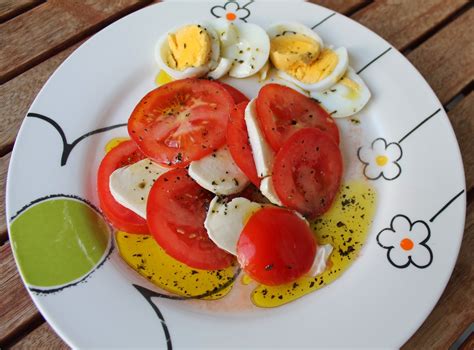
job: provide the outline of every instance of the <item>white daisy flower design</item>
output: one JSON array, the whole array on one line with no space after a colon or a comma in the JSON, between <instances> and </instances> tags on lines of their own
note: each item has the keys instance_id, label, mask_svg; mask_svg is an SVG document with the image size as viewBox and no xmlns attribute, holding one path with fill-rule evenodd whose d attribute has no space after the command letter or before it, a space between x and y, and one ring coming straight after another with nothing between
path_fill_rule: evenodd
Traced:
<instances>
[{"instance_id":1,"label":"white daisy flower design","mask_svg":"<svg viewBox=\"0 0 474 350\"><path fill-rule=\"evenodd\" d=\"M398 143L394 142L387 144L386 140L382 138L378 138L372 142L370 146L364 146L359 148L357 154L359 159L364 165L364 170L363 170L365 177L371 180L376 180L382 177L387 180L395 180L401 173L401 168L398 162L402 156L402 149Z\"/></svg>"},{"instance_id":2,"label":"white daisy flower design","mask_svg":"<svg viewBox=\"0 0 474 350\"><path fill-rule=\"evenodd\" d=\"M408 217L404 215L396 215L392 220L389 228L380 231L377 237L377 242L382 248L387 249L387 258L392 265L398 268L406 268L411 264L418 268L426 268L432 263L433 257L432 251L426 243L430 237L430 227L423 221L416 221L412 223Z\"/></svg>"},{"instance_id":3,"label":"white daisy flower design","mask_svg":"<svg viewBox=\"0 0 474 350\"><path fill-rule=\"evenodd\" d=\"M212 7L211 12L215 17L220 18L225 18L230 21L234 21L236 19L240 19L246 22L246 18L250 16L250 11L245 7L253 1L251 1L242 7L235 1L229 1L222 6L215 5L217 6Z\"/></svg>"}]
</instances>

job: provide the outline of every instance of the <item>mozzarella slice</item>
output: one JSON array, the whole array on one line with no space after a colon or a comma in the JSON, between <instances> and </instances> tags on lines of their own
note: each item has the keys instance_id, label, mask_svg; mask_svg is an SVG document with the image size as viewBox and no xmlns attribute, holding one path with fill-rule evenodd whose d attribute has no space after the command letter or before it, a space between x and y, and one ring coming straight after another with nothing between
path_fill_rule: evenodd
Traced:
<instances>
[{"instance_id":1,"label":"mozzarella slice","mask_svg":"<svg viewBox=\"0 0 474 350\"><path fill-rule=\"evenodd\" d=\"M167 172L170 168L165 168L161 166L149 159L145 159L128 166L117 169L111 175L109 181L109 185L111 193L115 200L120 204L134 212L140 216L146 219L146 208L148 196L151 188L154 182L158 177Z\"/></svg>"},{"instance_id":2,"label":"mozzarella slice","mask_svg":"<svg viewBox=\"0 0 474 350\"><path fill-rule=\"evenodd\" d=\"M238 197L227 203L221 197L215 197L210 204L204 225L207 230L210 239L219 247L234 255L237 255L236 250L238 241L242 230L249 219L252 215L264 206L258 203L252 202L245 198Z\"/></svg>"},{"instance_id":3,"label":"mozzarella slice","mask_svg":"<svg viewBox=\"0 0 474 350\"><path fill-rule=\"evenodd\" d=\"M260 190L263 195L272 203L279 206L282 206L282 203L278 197L278 196L274 188L272 179L271 175L267 177L262 179L260 185Z\"/></svg>"},{"instance_id":4,"label":"mozzarella slice","mask_svg":"<svg viewBox=\"0 0 474 350\"><path fill-rule=\"evenodd\" d=\"M370 90L360 76L350 67L348 67L346 74L334 85L329 89L322 92L316 91L311 92L311 97L317 99L328 112L330 112L332 117L341 118L353 115L360 111L368 102L371 96Z\"/></svg>"},{"instance_id":5,"label":"mozzarella slice","mask_svg":"<svg viewBox=\"0 0 474 350\"><path fill-rule=\"evenodd\" d=\"M220 149L205 157L199 160L191 162L188 171L190 176L202 187L218 195L228 195L240 192L249 184L249 180L245 174L237 167L226 145Z\"/></svg>"},{"instance_id":6,"label":"mozzarella slice","mask_svg":"<svg viewBox=\"0 0 474 350\"><path fill-rule=\"evenodd\" d=\"M271 175L275 153L266 140L263 131L259 129L259 125L256 108L256 99L252 99L248 104L245 111L245 121L247 128L250 143L254 160L256 166L257 174L260 178L266 177Z\"/></svg>"},{"instance_id":7,"label":"mozzarella slice","mask_svg":"<svg viewBox=\"0 0 474 350\"><path fill-rule=\"evenodd\" d=\"M318 246L316 255L312 266L309 272L308 273L309 276L313 277L318 275L322 273L326 270L328 260L333 250L333 246L329 244L324 244L326 245L322 245Z\"/></svg>"}]
</instances>

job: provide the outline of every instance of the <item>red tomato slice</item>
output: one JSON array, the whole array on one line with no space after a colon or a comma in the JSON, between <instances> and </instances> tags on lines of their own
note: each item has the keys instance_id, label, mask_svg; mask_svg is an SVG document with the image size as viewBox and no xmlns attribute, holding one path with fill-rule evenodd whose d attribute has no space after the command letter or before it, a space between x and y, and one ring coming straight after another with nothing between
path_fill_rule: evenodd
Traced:
<instances>
[{"instance_id":1,"label":"red tomato slice","mask_svg":"<svg viewBox=\"0 0 474 350\"><path fill-rule=\"evenodd\" d=\"M145 155L160 163L168 166L183 167L193 160L199 159L225 144L227 124L231 108L235 105L232 98L228 92L219 84L208 80L192 79L172 81L148 93L137 105L131 115L128 122L128 130L130 135Z\"/></svg>"},{"instance_id":2,"label":"red tomato slice","mask_svg":"<svg viewBox=\"0 0 474 350\"><path fill-rule=\"evenodd\" d=\"M227 130L227 141L228 147L233 159L237 165L250 180L253 183L258 187L260 186L260 180L257 174L256 167L254 161L248 136L246 124L244 118L246 105L247 107L248 102L242 102L236 106L231 112Z\"/></svg>"},{"instance_id":3,"label":"red tomato slice","mask_svg":"<svg viewBox=\"0 0 474 350\"><path fill-rule=\"evenodd\" d=\"M338 145L339 143L339 131L332 117L314 100L288 87L276 84L268 84L260 89L256 102L257 112L261 129L262 127L267 140L273 149L277 152L285 141L294 133L303 128L312 127L320 129L328 133Z\"/></svg>"},{"instance_id":4,"label":"red tomato slice","mask_svg":"<svg viewBox=\"0 0 474 350\"><path fill-rule=\"evenodd\" d=\"M313 218L327 211L330 207L339 189L343 170L342 156L338 146L328 134L318 129L312 128L307 128L298 131L287 140L277 154L274 162L272 179L277 195L285 206L296 210L309 218Z\"/></svg>"},{"instance_id":5,"label":"red tomato slice","mask_svg":"<svg viewBox=\"0 0 474 350\"><path fill-rule=\"evenodd\" d=\"M98 170L98 176L97 183L100 206L104 214L116 229L122 230L131 233L139 233L141 234L149 232L146 220L127 208L116 202L110 191L109 184L110 175L117 169L137 162L145 158L134 142L130 140L121 143L106 154L101 163Z\"/></svg>"},{"instance_id":6,"label":"red tomato slice","mask_svg":"<svg viewBox=\"0 0 474 350\"><path fill-rule=\"evenodd\" d=\"M235 104L239 104L243 102L249 102L249 99L241 92L237 89L232 86L222 82L218 81L215 82L217 82L231 95L233 99Z\"/></svg>"},{"instance_id":7,"label":"red tomato slice","mask_svg":"<svg viewBox=\"0 0 474 350\"><path fill-rule=\"evenodd\" d=\"M147 217L150 231L159 245L171 256L189 266L194 268L210 270L226 268L233 263L233 256L217 247L209 238L204 223L208 207L214 195L201 187L191 179L185 169L174 169L162 175L155 183L150 192L147 204Z\"/></svg>"},{"instance_id":8,"label":"red tomato slice","mask_svg":"<svg viewBox=\"0 0 474 350\"><path fill-rule=\"evenodd\" d=\"M314 261L317 246L316 241L307 223L290 210L276 207L267 207L258 211L249 219L240 236L237 247L237 257L244 270L255 280L266 285L279 285L292 282L309 271Z\"/></svg>"}]
</instances>

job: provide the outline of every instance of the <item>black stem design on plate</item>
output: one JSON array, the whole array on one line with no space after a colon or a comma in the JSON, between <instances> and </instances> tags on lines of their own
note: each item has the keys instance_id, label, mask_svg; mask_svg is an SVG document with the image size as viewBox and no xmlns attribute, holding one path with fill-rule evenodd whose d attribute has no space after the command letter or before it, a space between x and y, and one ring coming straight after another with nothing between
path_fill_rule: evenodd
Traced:
<instances>
[{"instance_id":1,"label":"black stem design on plate","mask_svg":"<svg viewBox=\"0 0 474 350\"><path fill-rule=\"evenodd\" d=\"M330 15L323 19L319 22L310 28L313 29L314 29L325 22L326 21L332 17L336 15L335 11L334 13L330 14Z\"/></svg>"},{"instance_id":2,"label":"black stem design on plate","mask_svg":"<svg viewBox=\"0 0 474 350\"><path fill-rule=\"evenodd\" d=\"M441 108L440 108L426 118L411 130L398 141L398 143L401 143L403 141L415 131L430 119L436 115L437 113L441 111Z\"/></svg>"},{"instance_id":3,"label":"black stem design on plate","mask_svg":"<svg viewBox=\"0 0 474 350\"><path fill-rule=\"evenodd\" d=\"M161 322L166 341L167 348L168 350L172 350L172 345L170 333L166 324L166 322L163 315L155 303L152 302L152 298L161 295L141 286L140 286L133 284L134 287L138 290L151 306L157 315Z\"/></svg>"},{"instance_id":4,"label":"black stem design on plate","mask_svg":"<svg viewBox=\"0 0 474 350\"><path fill-rule=\"evenodd\" d=\"M56 129L60 136L63 144L63 150L61 160L61 166L65 166L67 162L69 156L74 147L81 141L86 138L90 136L117 128L122 127L127 125L126 123L118 124L107 127L102 128L91 131L81 136L75 140L71 143L68 143L66 136L60 125L52 119L46 116L36 113L31 112L27 114L27 117L31 117L40 119L52 125Z\"/></svg>"},{"instance_id":5,"label":"black stem design on plate","mask_svg":"<svg viewBox=\"0 0 474 350\"><path fill-rule=\"evenodd\" d=\"M359 74L365 70L367 68L373 63L383 56L393 48L391 47L390 47L384 51L373 59L360 69L357 72L357 74Z\"/></svg>"},{"instance_id":6,"label":"black stem design on plate","mask_svg":"<svg viewBox=\"0 0 474 350\"><path fill-rule=\"evenodd\" d=\"M79 280L75 282L67 284L57 288L45 289L31 287L27 288L32 292L39 294L52 294L77 285L84 282L109 259L114 248L113 240L111 236L110 241L110 247L108 252L104 256L102 260L88 273ZM101 216L103 215L100 210L89 201L76 195L60 194L52 194L34 200L24 206L14 215L9 219L12 221L19 216L19 215L32 206L43 201L55 198L69 198L77 200L85 203ZM105 221L109 228L112 236L112 229L109 224Z\"/></svg>"},{"instance_id":7,"label":"black stem design on plate","mask_svg":"<svg viewBox=\"0 0 474 350\"><path fill-rule=\"evenodd\" d=\"M222 285L204 293L196 296L186 297L161 293L153 291L145 287L134 284L132 284L142 295L152 307L155 312L160 320L166 340L167 344L167 349L170 350L172 349L172 345L170 333L163 315L156 304L151 301L154 297L172 300L179 300L202 299L212 295L218 293L233 284L237 278L241 271L240 266L236 271L232 278Z\"/></svg>"},{"instance_id":8,"label":"black stem design on plate","mask_svg":"<svg viewBox=\"0 0 474 350\"><path fill-rule=\"evenodd\" d=\"M432 222L445 210L449 207L450 203L451 204L466 191L464 189L457 194L444 205L429 221Z\"/></svg>"}]
</instances>

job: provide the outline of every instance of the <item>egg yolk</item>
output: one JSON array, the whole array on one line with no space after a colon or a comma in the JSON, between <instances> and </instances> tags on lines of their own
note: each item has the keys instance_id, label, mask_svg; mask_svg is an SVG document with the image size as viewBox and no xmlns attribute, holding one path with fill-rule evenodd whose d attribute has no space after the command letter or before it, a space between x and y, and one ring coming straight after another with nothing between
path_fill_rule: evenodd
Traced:
<instances>
[{"instance_id":1,"label":"egg yolk","mask_svg":"<svg viewBox=\"0 0 474 350\"><path fill-rule=\"evenodd\" d=\"M211 39L205 28L198 25L188 25L181 28L175 32L168 35L168 43L170 50L167 60L167 64L172 68L181 71L190 67L199 67L204 65L210 60L211 46Z\"/></svg>"},{"instance_id":2,"label":"egg yolk","mask_svg":"<svg viewBox=\"0 0 474 350\"><path fill-rule=\"evenodd\" d=\"M279 70L283 71L304 83L315 83L327 77L334 69L338 62L338 58L336 54L333 50L327 49L322 50L318 42L310 37L300 34L288 34L275 37L271 41L271 45L270 58L274 66Z\"/></svg>"}]
</instances>

